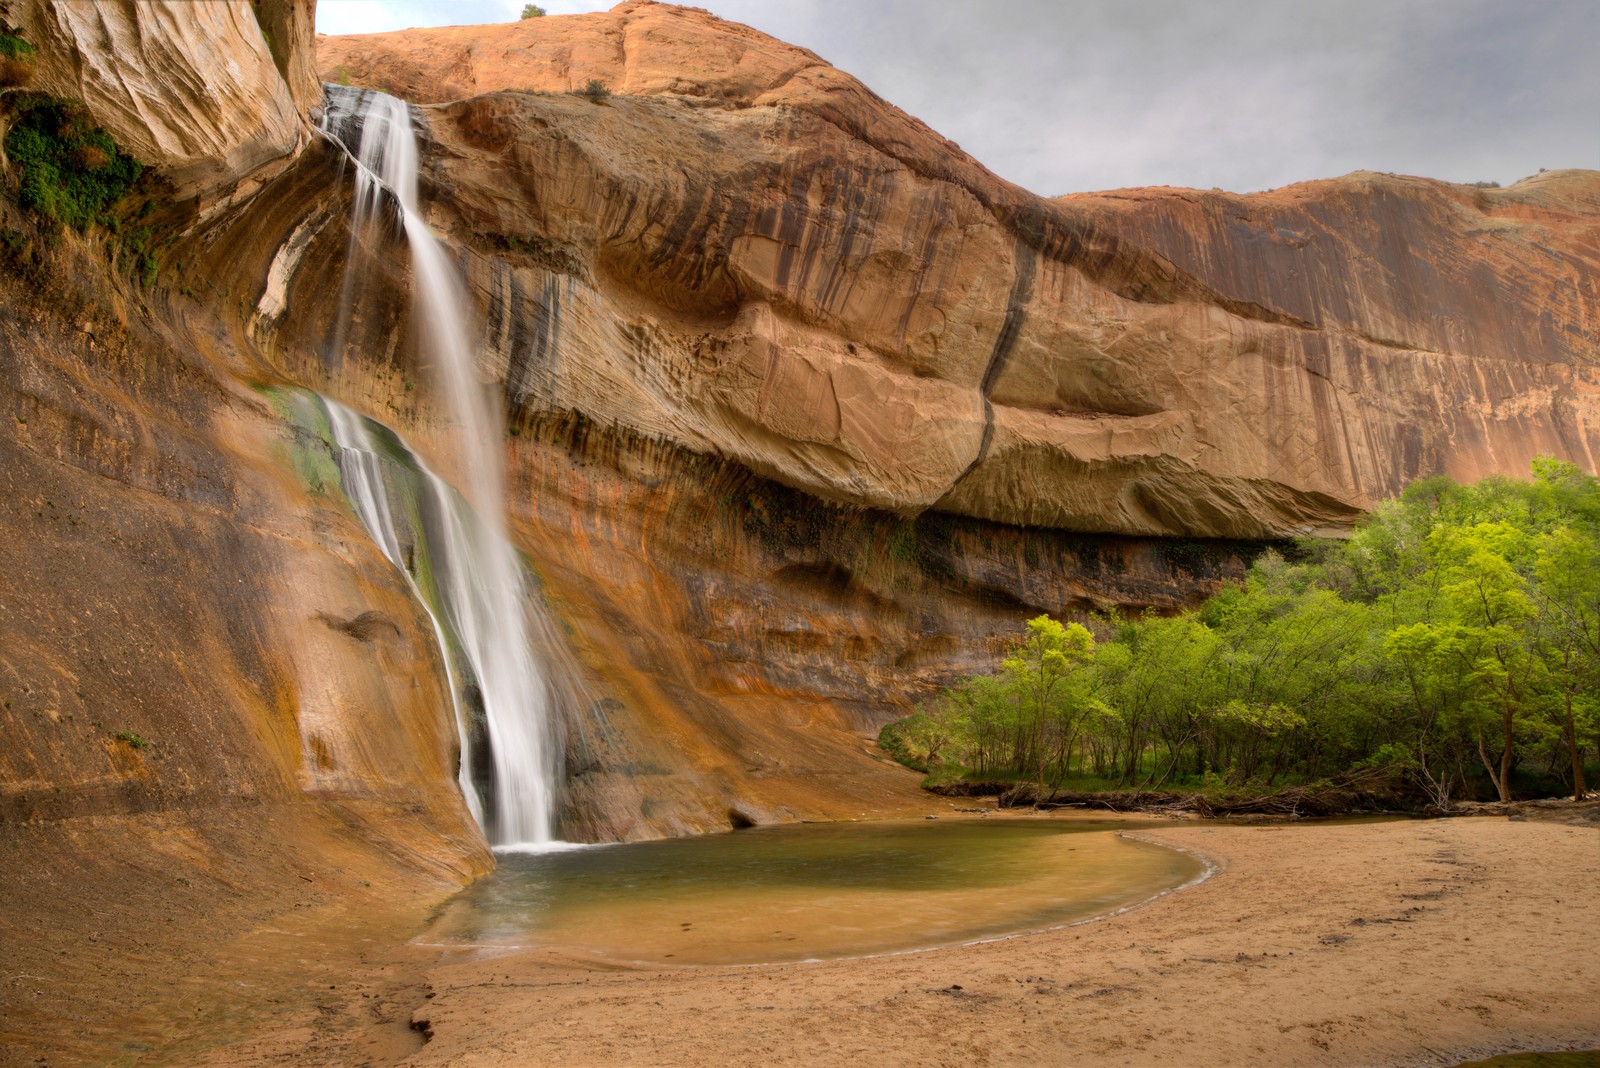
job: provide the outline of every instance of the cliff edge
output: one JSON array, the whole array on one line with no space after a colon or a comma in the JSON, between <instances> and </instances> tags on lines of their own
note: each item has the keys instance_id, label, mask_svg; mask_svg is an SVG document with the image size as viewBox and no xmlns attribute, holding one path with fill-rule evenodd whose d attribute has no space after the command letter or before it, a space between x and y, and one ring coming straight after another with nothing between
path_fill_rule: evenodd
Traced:
<instances>
[{"instance_id":1,"label":"cliff edge","mask_svg":"<svg viewBox=\"0 0 1600 1068\"><path fill-rule=\"evenodd\" d=\"M600 14L316 40L323 78L385 88L428 106L437 224L493 260L475 278L498 344L499 373L514 404L562 407L722 455L823 498L914 514L933 509L1014 524L1085 532L1251 538L1339 532L1375 501L1423 474L1521 474L1541 452L1592 464L1600 322L1600 173L1551 171L1498 190L1367 172L1248 196L1159 188L1041 199L995 177L955 146L812 54L697 10L632 1ZM613 94L595 103L573 93L594 80Z\"/></svg>"}]
</instances>

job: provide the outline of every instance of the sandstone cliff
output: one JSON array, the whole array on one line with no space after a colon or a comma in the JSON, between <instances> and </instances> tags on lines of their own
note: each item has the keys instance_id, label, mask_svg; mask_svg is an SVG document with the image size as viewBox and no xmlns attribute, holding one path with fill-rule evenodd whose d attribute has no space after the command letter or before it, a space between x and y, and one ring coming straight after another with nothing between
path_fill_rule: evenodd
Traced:
<instances>
[{"instance_id":1,"label":"sandstone cliff","mask_svg":"<svg viewBox=\"0 0 1600 1068\"><path fill-rule=\"evenodd\" d=\"M390 799L399 805L439 809L422 822L465 838L452 865L470 871L485 860L452 787L452 725L441 711L436 644L404 585L377 556L343 502L323 445L298 441L278 402L240 374L257 363L233 341L223 300L201 301L176 261L168 264L168 284L144 288L117 270L117 237L93 230L85 236L26 214L8 201L0 205L6 234L0 388L14 429L6 437L5 644L7 707L17 720L3 780L7 812L27 820L97 813L317 796ZM268 52L250 4L11 5L3 16L36 47L31 87L80 98L96 120L157 169L127 201L153 228L150 244L180 250L184 230L218 213L233 219L262 182L292 166L312 134ZM299 8L302 36L309 36L309 8Z\"/></svg>"},{"instance_id":2,"label":"sandstone cliff","mask_svg":"<svg viewBox=\"0 0 1600 1068\"><path fill-rule=\"evenodd\" d=\"M1259 538L1344 529L1364 505L1423 473L1519 472L1541 451L1589 462L1596 302L1596 175L1548 174L1501 192L1366 174L1243 198L1168 189L1042 200L1008 184L817 57L690 9L625 3L609 14L321 41L323 76L444 102L419 109L431 222L451 237L483 320L483 377L506 394L513 517L600 695L574 727L572 824L598 836L703 829L732 819L846 812L879 782L857 739L940 678L980 665L1024 613L1181 604L1241 567L1252 545L1140 542L1137 537ZM426 390L428 357L411 343L403 244L381 236L351 253L339 152L314 144L243 213L206 220L189 238L207 285L244 296L245 334L234 350L265 373L312 384L404 429L448 467L450 449ZM801 706L831 755L800 764L804 736L785 726ZM598 103L566 91L594 78L615 90ZM355 289L345 279L352 253L371 268Z\"/></svg>"},{"instance_id":3,"label":"sandstone cliff","mask_svg":"<svg viewBox=\"0 0 1600 1068\"><path fill-rule=\"evenodd\" d=\"M285 163L306 137L302 111L317 102L316 79L305 63L313 10L309 0L259 0L261 22L251 4L118 0L101 3L52 3L47 0L7 0L0 4L0 19L19 29L36 50L30 58L31 87L61 98L81 100L123 148L141 160L160 165L179 197L215 193L275 163ZM299 64L287 81L276 64L263 25L279 29L278 49Z\"/></svg>"},{"instance_id":4,"label":"sandstone cliff","mask_svg":"<svg viewBox=\"0 0 1600 1068\"><path fill-rule=\"evenodd\" d=\"M189 221L247 201L260 182L290 166L312 136L246 4L7 4L0 19L36 48L25 67L32 89L84 101L96 121L155 168L122 217L149 203L150 246L167 259L168 284L143 287L118 264L122 238L99 226L82 235L17 208L12 170L0 201L0 704L0 893L8 970L0 985L0 1063L127 1058L202 1030L194 999L234 1013L245 988L218 981L216 961L241 951L233 938L269 919L278 926L328 909L435 900L493 864L455 785L455 730L437 646L425 617L342 501L323 443L299 440L275 403L234 373L241 361L218 312L175 276L170 250Z\"/></svg>"},{"instance_id":5,"label":"sandstone cliff","mask_svg":"<svg viewBox=\"0 0 1600 1068\"><path fill-rule=\"evenodd\" d=\"M428 623L340 496L329 448L285 410L294 387L316 388L394 426L448 473L458 462L410 324L409 260L398 234L351 239L348 159L309 120L320 99L312 75L391 89L417 102L430 222L451 240L485 337L482 378L505 395L511 522L583 675L570 702L566 835L605 840L906 809L917 779L872 752L871 733L939 680L984 664L1029 614L1181 607L1244 568L1264 537L1344 529L1366 504L1420 474L1519 472L1541 451L1593 466L1600 259L1600 176L1548 173L1501 191L1368 174L1248 196L1144 189L1043 200L1008 184L820 58L693 10L630 2L607 14L318 42L314 64L309 3L0 3L0 19L37 45L32 88L75 99L154 171L122 210L150 228L161 271L148 286L129 276L107 228L64 232L0 202L0 408L13 430L0 443L0 726L0 825L16 972L92 985L135 1008L171 971L169 923L204 945L296 905L442 893L491 862L456 790L447 680ZM83 1020L88 1009L11 985L12 1020ZM85 1057L118 1048L120 1024L85 1032ZM567 92L593 78L615 94L597 103Z\"/></svg>"},{"instance_id":6,"label":"sandstone cliff","mask_svg":"<svg viewBox=\"0 0 1600 1068\"><path fill-rule=\"evenodd\" d=\"M1422 474L1520 473L1539 452L1592 462L1600 314L1600 178L1590 171L1543 174L1501 191L1366 173L1249 196L1153 189L1041 200L992 176L957 148L815 56L691 9L627 2L607 14L318 40L323 77L381 86L428 104L438 223L483 255L471 261L514 403L555 405L732 458L812 494L915 514L931 508L1012 523L1115 533L1257 537L1342 530L1361 509ZM617 94L601 106L564 94L594 78Z\"/></svg>"}]
</instances>

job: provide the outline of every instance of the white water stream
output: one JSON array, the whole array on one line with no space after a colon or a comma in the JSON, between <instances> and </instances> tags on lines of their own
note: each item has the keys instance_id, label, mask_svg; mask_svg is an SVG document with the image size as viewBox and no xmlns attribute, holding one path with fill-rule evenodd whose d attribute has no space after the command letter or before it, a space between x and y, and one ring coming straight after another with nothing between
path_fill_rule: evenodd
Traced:
<instances>
[{"instance_id":1,"label":"white water stream","mask_svg":"<svg viewBox=\"0 0 1600 1068\"><path fill-rule=\"evenodd\" d=\"M530 624L549 626L531 616L524 572L509 541L503 509L503 421L478 378L465 297L448 255L418 211L418 150L407 103L375 91L328 86L323 128L352 150L356 163L355 232L384 222L390 204L397 210L412 254L413 314L425 363L434 367L446 417L457 426L468 506L412 452L425 491L419 504L427 526L433 603L429 606L448 662L451 651L447 631L469 667L481 701L485 733L473 731L474 701L463 701L464 679L450 678L462 743L461 783L474 815L496 847L537 848L552 842L561 749L551 688L532 648ZM361 417L328 400L328 416L335 435L346 492L380 548L406 575L425 604L430 604L401 555L393 512L381 476L381 451ZM488 758L474 747L487 742Z\"/></svg>"}]
</instances>

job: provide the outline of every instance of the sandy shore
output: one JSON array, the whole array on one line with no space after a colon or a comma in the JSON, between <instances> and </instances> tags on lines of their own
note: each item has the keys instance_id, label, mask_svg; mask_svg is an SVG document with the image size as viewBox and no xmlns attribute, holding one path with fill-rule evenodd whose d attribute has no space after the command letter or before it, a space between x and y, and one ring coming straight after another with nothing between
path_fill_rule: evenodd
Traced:
<instances>
[{"instance_id":1,"label":"sandy shore","mask_svg":"<svg viewBox=\"0 0 1600 1068\"><path fill-rule=\"evenodd\" d=\"M1132 834L1208 857L1218 869L1211 879L1123 914L1071 928L985 944L884 958L732 969L624 969L538 952L433 966L426 977L433 995L414 1016L431 1030L431 1041L406 1062L418 1065L880 1065L1444 1065L1506 1051L1600 1047L1600 960L1592 941L1600 927L1600 828L1480 818L1350 825L1180 825Z\"/></svg>"}]
</instances>

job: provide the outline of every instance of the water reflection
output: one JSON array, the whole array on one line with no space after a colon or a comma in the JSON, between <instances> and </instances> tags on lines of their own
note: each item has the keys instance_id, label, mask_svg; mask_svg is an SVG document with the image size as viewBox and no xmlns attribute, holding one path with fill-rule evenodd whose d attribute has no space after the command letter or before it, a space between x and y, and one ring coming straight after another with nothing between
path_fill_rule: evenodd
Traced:
<instances>
[{"instance_id":1,"label":"water reflection","mask_svg":"<svg viewBox=\"0 0 1600 1068\"><path fill-rule=\"evenodd\" d=\"M897 821L769 827L705 837L502 857L500 870L453 900L425 938L431 942L477 946L555 946L612 959L677 964L733 964L831 958L949 945L1062 924L1123 908L1200 876L1202 864L1185 854L1117 836L1128 824L998 819L965 821Z\"/></svg>"}]
</instances>

